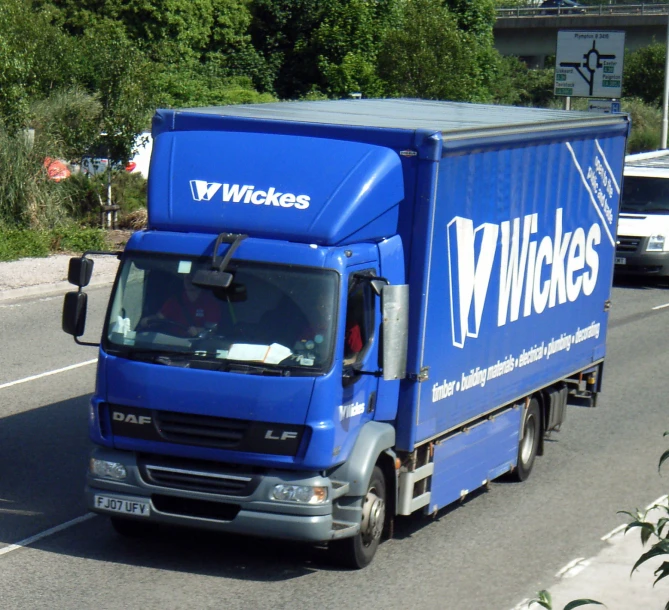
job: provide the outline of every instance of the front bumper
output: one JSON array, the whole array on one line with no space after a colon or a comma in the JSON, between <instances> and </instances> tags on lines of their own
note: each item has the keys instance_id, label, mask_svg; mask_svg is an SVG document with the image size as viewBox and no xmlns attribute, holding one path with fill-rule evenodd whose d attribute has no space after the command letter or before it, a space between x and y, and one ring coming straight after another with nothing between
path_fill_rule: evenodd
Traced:
<instances>
[{"instance_id":1,"label":"front bumper","mask_svg":"<svg viewBox=\"0 0 669 610\"><path fill-rule=\"evenodd\" d=\"M631 253L623 252L616 252L615 275L628 276L669 276L669 252L635 252Z\"/></svg>"},{"instance_id":2,"label":"front bumper","mask_svg":"<svg viewBox=\"0 0 669 610\"><path fill-rule=\"evenodd\" d=\"M113 516L248 535L313 542L322 542L358 533L360 521L343 522L333 517L333 501L345 494L348 486L338 484L316 473L304 473L285 471L269 471L254 477L253 489L246 495L230 495L186 489L188 482L180 486L156 484L147 480L145 464L140 463L134 453L96 447L90 457L124 464L128 475L125 481L115 481L87 475L85 494L87 507L94 512ZM269 500L271 492L277 484L328 486L328 501L320 505L307 505ZM136 503L149 502L148 516L136 516L119 513L101 506L95 497L101 494ZM197 478L202 472L190 464L188 472ZM220 472L216 476L225 477L225 465L220 465ZM212 475L212 469L206 468L206 475ZM232 476L240 476L236 467Z\"/></svg>"}]
</instances>

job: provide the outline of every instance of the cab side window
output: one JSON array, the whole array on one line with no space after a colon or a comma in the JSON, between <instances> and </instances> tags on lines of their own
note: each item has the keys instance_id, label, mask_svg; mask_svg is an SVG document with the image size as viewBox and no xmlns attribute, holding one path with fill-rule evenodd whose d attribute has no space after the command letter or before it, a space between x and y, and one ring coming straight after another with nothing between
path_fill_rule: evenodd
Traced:
<instances>
[{"instance_id":1,"label":"cab side window","mask_svg":"<svg viewBox=\"0 0 669 610\"><path fill-rule=\"evenodd\" d=\"M349 290L346 312L345 341L344 354L344 364L349 365L361 362L368 348L372 336L374 308L373 310L374 297L373 292L368 282L353 282Z\"/></svg>"}]
</instances>

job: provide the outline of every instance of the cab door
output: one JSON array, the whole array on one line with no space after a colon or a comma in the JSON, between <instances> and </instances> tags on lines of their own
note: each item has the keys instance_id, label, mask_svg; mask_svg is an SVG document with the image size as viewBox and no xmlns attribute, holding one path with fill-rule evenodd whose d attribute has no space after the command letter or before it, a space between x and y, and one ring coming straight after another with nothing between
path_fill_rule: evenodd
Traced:
<instances>
[{"instance_id":1,"label":"cab door","mask_svg":"<svg viewBox=\"0 0 669 610\"><path fill-rule=\"evenodd\" d=\"M379 336L378 329L379 315L379 298L374 293L368 279L378 275L378 267L368 265L361 265L350 268L347 280L348 284L343 312L343 343L340 347L343 366L342 371L341 398L336 416L345 432L349 432L374 418L379 379L371 373L379 371Z\"/></svg>"}]
</instances>

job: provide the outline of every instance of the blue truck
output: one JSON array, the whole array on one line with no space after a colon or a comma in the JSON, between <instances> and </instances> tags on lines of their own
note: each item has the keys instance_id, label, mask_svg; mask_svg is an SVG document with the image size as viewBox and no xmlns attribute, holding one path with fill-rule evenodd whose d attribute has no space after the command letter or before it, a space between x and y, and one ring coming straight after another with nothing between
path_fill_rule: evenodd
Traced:
<instances>
[{"instance_id":1,"label":"blue truck","mask_svg":"<svg viewBox=\"0 0 669 610\"><path fill-rule=\"evenodd\" d=\"M369 564L396 517L417 512L432 514L503 475L521 481L528 477L547 434L561 428L567 405L594 406L601 386L616 241L617 211L629 123L626 116L416 100L304 101L155 112L146 229L133 234L122 253L99 346L96 387L90 403L90 437L94 443L84 492L89 510L109 516L119 534L137 535L153 522L250 535L327 544L336 561L357 569ZM78 289L64 296L63 329L82 345L92 261L87 253L71 260L68 278Z\"/></svg>"}]
</instances>

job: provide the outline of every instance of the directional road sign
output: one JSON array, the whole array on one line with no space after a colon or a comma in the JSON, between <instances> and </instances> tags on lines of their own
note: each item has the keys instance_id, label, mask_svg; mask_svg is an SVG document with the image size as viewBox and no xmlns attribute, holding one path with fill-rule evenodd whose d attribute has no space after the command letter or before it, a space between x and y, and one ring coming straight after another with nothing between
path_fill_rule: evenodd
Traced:
<instances>
[{"instance_id":1,"label":"directional road sign","mask_svg":"<svg viewBox=\"0 0 669 610\"><path fill-rule=\"evenodd\" d=\"M554 92L556 96L614 98L621 98L625 32L613 31L585 31L563 30L558 32L556 59Z\"/></svg>"}]
</instances>

